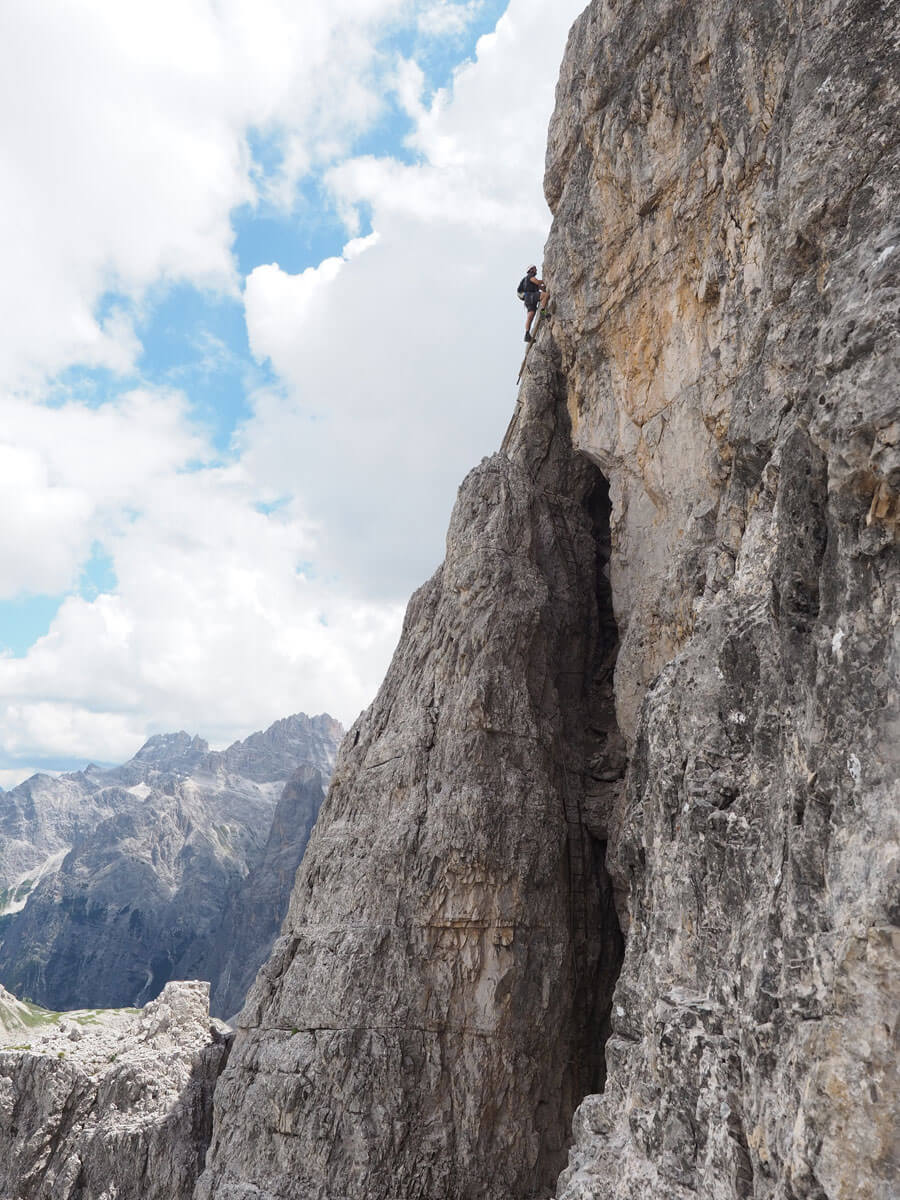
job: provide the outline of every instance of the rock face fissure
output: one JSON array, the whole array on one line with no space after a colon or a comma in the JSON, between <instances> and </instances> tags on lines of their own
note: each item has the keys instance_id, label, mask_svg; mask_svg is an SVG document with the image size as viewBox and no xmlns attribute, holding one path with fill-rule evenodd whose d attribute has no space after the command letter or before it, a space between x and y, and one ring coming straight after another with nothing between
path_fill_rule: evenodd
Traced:
<instances>
[{"instance_id":1,"label":"rock face fissure","mask_svg":"<svg viewBox=\"0 0 900 1200\"><path fill-rule=\"evenodd\" d=\"M454 510L443 567L411 600L399 648L378 697L345 738L330 791L297 878L282 936L240 1014L235 1050L217 1090L215 1134L197 1196L238 1199L295 1195L326 1200L516 1200L546 1196L564 1162L574 1108L603 1083L603 1044L623 945L604 853L626 763L611 696L617 641L608 581L609 505L606 483L596 468L572 450L563 376L548 356L522 393L518 432L507 452L486 460L466 478Z\"/></svg>"},{"instance_id":2,"label":"rock face fissure","mask_svg":"<svg viewBox=\"0 0 900 1200\"><path fill-rule=\"evenodd\" d=\"M624 956L624 941L616 905L615 886L607 866L610 829L622 789L626 766L626 747L615 717L614 676L619 640L610 579L611 538L609 484L598 469L584 503L594 541L597 637L590 667L592 674L592 700L587 729L588 743L585 756L586 783L580 824L585 837L583 851L594 891L593 910L586 932L592 948L586 957L594 964L589 986L586 1028L592 1053L596 1059L596 1083L592 1090L602 1092L606 1079L605 1044L610 1032L612 997ZM624 896L618 900L624 909Z\"/></svg>"}]
</instances>

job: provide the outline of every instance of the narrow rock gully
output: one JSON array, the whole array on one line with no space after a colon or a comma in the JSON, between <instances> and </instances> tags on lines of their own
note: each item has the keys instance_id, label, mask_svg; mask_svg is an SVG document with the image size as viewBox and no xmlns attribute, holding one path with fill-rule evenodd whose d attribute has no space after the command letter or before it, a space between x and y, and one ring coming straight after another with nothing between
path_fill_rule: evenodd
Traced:
<instances>
[{"instance_id":1,"label":"narrow rock gully","mask_svg":"<svg viewBox=\"0 0 900 1200\"><path fill-rule=\"evenodd\" d=\"M619 642L609 575L611 545L609 484L600 471L592 466L593 479L582 505L589 520L594 549L593 580L597 626L590 641L585 669L588 676L586 727L583 732L581 797L578 814L566 814L569 826L570 882L573 937L577 957L575 1011L584 1034L579 1083L582 1095L603 1091L606 1074L604 1047L610 1032L612 997L624 957L624 939L616 909L614 886L605 860L613 811L625 782L626 747L616 720L613 681Z\"/></svg>"}]
</instances>

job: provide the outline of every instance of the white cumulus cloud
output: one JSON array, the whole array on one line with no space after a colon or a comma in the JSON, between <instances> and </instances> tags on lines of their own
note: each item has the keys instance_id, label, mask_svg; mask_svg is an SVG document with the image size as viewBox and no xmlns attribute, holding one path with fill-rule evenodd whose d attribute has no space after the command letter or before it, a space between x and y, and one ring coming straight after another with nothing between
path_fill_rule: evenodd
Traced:
<instances>
[{"instance_id":1,"label":"white cumulus cloud","mask_svg":"<svg viewBox=\"0 0 900 1200\"><path fill-rule=\"evenodd\" d=\"M404 0L344 0L297 4L290 0L155 0L154 4L91 0L74 5L63 0L9 0L0 7L0 253L0 317L4 332L0 354L0 382L17 384L77 362L122 371L133 365L137 347L128 314L97 317L97 303L106 292L121 293L138 303L151 283L180 280L235 292L239 283L232 258L231 210L265 195L289 204L297 178L314 163L341 153L353 132L366 126L383 102L376 72L378 34L404 9ZM275 138L284 151L279 170L262 181L252 165L249 137L252 133Z\"/></svg>"},{"instance_id":2,"label":"white cumulus cloud","mask_svg":"<svg viewBox=\"0 0 900 1200\"><path fill-rule=\"evenodd\" d=\"M384 58L378 36L403 14L437 37L473 17L478 5L390 0L346 0L298 5L291 0L168 0L154 4L11 0L0 13L0 89L4 101L0 241L9 269L0 283L1 381L13 386L0 396L0 548L7 568L3 595L71 590L94 544L109 558L116 582L98 595L67 594L47 633L21 655L0 658L0 748L24 764L57 754L116 761L130 754L148 733L183 727L222 743L297 709L331 712L348 722L374 694L397 636L407 595L440 561L449 509L464 471L497 446L513 406L523 322L513 291L527 261L537 260L550 221L540 192L544 145L559 60L580 0L512 0L495 33L479 40L476 55L430 101L415 59ZM251 395L252 417L237 429L229 454L218 455L191 419L189 400L181 391L140 386L96 408L63 393L47 404L38 382L69 364L105 364L118 371L138 361L134 325L149 288L180 279L243 297L252 352L270 364L277 381ZM290 208L300 176L325 171L323 184L349 221L344 252L294 275L271 262L239 280L231 252L234 206L274 201ZM414 123L405 159L347 155L352 137L387 101L390 89ZM283 156L267 173L251 160L252 142L274 136ZM98 298L112 290L122 299L98 310ZM229 353L211 340L210 356Z\"/></svg>"},{"instance_id":3,"label":"white cumulus cloud","mask_svg":"<svg viewBox=\"0 0 900 1200\"><path fill-rule=\"evenodd\" d=\"M421 111L410 141L421 157L413 164L371 156L349 159L330 171L328 181L344 210L370 212L378 243L356 261L330 260L296 277L273 265L255 270L244 293L251 348L269 361L286 386L282 401L272 397L242 433L246 469L286 492L300 484L308 513L330 531L325 551L329 568L362 594L395 599L407 594L440 561L444 530L458 483L470 465L497 447L512 409L522 338L522 311L513 294L527 263L538 258L550 221L540 188L547 125L566 32L580 4L559 4L551 10L534 0L513 0L494 33L480 39L475 60L457 70L452 86ZM420 77L407 67L398 83L407 111L416 108Z\"/></svg>"}]
</instances>

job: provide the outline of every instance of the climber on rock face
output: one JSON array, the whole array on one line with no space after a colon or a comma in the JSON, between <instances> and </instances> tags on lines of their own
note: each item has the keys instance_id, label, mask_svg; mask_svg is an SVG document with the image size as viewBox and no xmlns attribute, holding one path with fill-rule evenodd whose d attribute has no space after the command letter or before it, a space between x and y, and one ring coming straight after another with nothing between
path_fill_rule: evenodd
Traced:
<instances>
[{"instance_id":1,"label":"climber on rock face","mask_svg":"<svg viewBox=\"0 0 900 1200\"><path fill-rule=\"evenodd\" d=\"M524 341L529 342L533 340L530 331L538 307L545 308L548 295L544 282L537 277L537 267L533 265L527 269L526 275L519 285L518 294L525 304L527 312Z\"/></svg>"}]
</instances>

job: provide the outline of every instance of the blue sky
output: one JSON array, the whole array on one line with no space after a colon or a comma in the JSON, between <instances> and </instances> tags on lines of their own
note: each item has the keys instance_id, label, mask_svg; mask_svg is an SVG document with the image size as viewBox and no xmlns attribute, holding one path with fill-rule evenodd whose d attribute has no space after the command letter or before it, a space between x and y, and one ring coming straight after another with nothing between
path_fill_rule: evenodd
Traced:
<instances>
[{"instance_id":1,"label":"blue sky","mask_svg":"<svg viewBox=\"0 0 900 1200\"><path fill-rule=\"evenodd\" d=\"M12 568L0 598L0 782L9 786L20 772L125 758L151 733L183 725L223 743L290 711L331 711L348 722L374 692L391 652L409 591L437 564L456 485L472 462L495 447L514 397L505 381L516 353L520 313L508 296L526 257L536 257L550 221L540 194L545 131L566 30L581 4L541 5L535 0L353 0L309 5L301 22L291 5L237 1L225 16L211 3L96 7L88 16L57 2L41 21L23 0L0 17L8 92L26 100L7 116L8 152L19 186L4 197L8 276L0 308L11 335L0 369L5 420L0 453L7 488L0 551ZM19 63L26 43L40 69L28 73Z\"/></svg>"}]
</instances>

